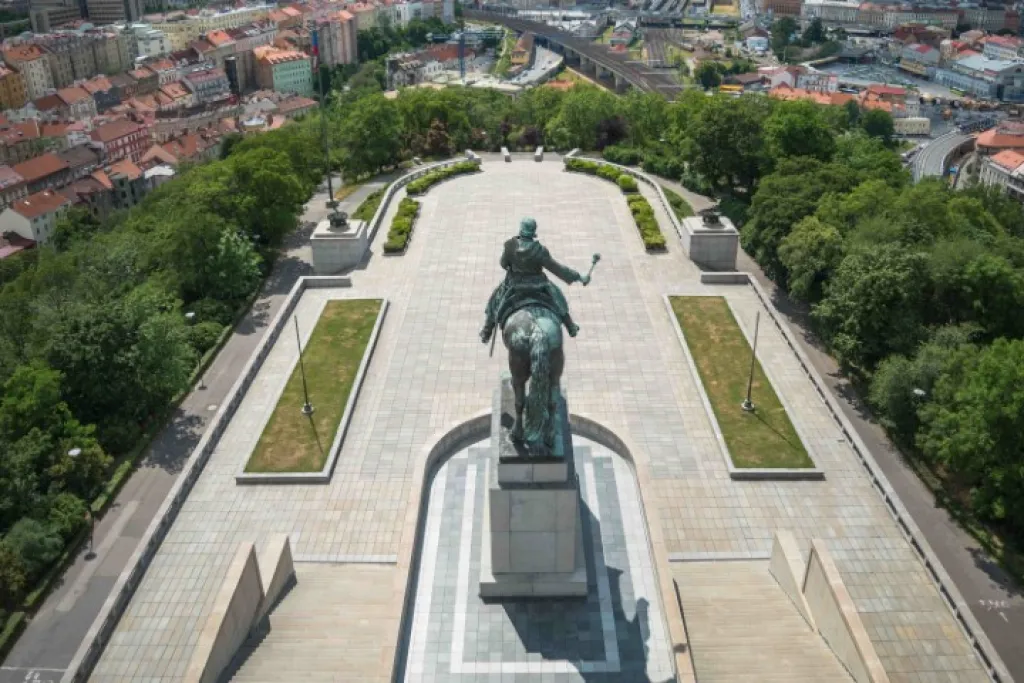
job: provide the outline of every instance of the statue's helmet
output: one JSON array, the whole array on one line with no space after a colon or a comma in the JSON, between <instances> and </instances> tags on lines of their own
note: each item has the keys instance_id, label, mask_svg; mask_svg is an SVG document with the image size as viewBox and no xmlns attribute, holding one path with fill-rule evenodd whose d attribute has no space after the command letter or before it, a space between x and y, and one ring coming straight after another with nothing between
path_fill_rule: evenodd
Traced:
<instances>
[{"instance_id":1,"label":"statue's helmet","mask_svg":"<svg viewBox=\"0 0 1024 683\"><path fill-rule=\"evenodd\" d=\"M519 237L527 239L531 239L535 238L537 230L536 222L533 218L527 217L522 219L520 224Z\"/></svg>"}]
</instances>

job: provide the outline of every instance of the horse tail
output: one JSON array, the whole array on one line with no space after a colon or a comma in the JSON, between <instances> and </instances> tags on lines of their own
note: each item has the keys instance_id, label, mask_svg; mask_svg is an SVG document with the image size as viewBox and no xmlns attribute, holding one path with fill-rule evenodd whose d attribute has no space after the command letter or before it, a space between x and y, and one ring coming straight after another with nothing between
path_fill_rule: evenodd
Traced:
<instances>
[{"instance_id":1,"label":"horse tail","mask_svg":"<svg viewBox=\"0 0 1024 683\"><path fill-rule=\"evenodd\" d=\"M531 381L526 403L526 411L529 427L536 428L547 423L549 409L551 380L550 375L550 345L546 334L540 326L535 326L530 338L530 353Z\"/></svg>"}]
</instances>

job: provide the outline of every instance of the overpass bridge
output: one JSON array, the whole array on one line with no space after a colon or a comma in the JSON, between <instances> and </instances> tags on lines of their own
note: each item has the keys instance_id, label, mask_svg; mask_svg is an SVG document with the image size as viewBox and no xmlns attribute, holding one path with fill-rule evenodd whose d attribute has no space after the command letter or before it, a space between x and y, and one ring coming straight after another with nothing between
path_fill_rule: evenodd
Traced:
<instances>
[{"instance_id":1,"label":"overpass bridge","mask_svg":"<svg viewBox=\"0 0 1024 683\"><path fill-rule=\"evenodd\" d=\"M658 92L671 100L684 87L675 80L671 70L658 70L638 61L630 60L627 55L620 56L608 52L604 47L584 38L577 37L545 24L495 12L465 8L464 15L465 19L497 23L519 32L528 32L534 34L536 42L565 56L567 63L578 64L583 71L594 75L598 79L610 84L618 91L632 87L645 92Z\"/></svg>"}]
</instances>

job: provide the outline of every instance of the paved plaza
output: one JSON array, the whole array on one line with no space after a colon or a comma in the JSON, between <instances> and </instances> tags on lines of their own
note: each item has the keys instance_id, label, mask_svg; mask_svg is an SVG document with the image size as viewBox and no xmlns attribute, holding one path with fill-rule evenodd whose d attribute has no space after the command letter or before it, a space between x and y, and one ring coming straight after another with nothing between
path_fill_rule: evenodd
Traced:
<instances>
[{"instance_id":1,"label":"paved plaza","mask_svg":"<svg viewBox=\"0 0 1024 683\"><path fill-rule=\"evenodd\" d=\"M748 335L761 304L748 286L701 286L696 267L688 261L659 204L652 202L669 243L668 255L647 255L620 191L605 180L563 172L561 162L484 162L483 173L443 183L426 194L407 254L382 257L383 228L377 236L369 264L351 274L352 288L307 289L296 309L302 328L309 331L325 301L334 298L387 298L391 305L331 482L327 485L237 486L234 477L251 452L297 357L293 336L281 335L164 541L93 674L91 681L180 681L238 542L262 543L271 533L290 533L301 582L302 563L375 564L397 567L390 607L365 618L387 625L393 640L379 643L380 657L359 657L361 681L391 681L396 649L405 654L410 642L398 630L408 580L416 580L403 559L413 546L416 515L420 509L422 454L439 435L486 410L506 357L500 342L492 358L477 337L487 297L502 274L497 262L502 244L526 214L537 219L540 238L558 259L583 271L596 251L602 256L590 286L564 290L582 333L567 343L565 380L572 410L614 432L632 450L654 558L684 561L766 557L776 528L793 531L806 558L811 537L825 540L893 683L987 680L956 623L781 334L771 325L761 324L758 354L825 480L813 482L738 482L731 480L662 298L666 294L718 294L726 297ZM648 616L669 623L680 618L675 604L663 604ZM321 634L325 648L345 648L345 633ZM504 662L506 641L501 642L488 661ZM623 612L627 621L635 618L635 603Z\"/></svg>"}]
</instances>

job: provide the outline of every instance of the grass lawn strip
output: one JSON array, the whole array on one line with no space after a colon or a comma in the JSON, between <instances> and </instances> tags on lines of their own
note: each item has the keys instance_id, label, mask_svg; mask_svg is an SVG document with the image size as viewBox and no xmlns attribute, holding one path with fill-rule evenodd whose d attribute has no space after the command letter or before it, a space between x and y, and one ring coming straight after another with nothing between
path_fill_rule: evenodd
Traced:
<instances>
[{"instance_id":1,"label":"grass lawn strip","mask_svg":"<svg viewBox=\"0 0 1024 683\"><path fill-rule=\"evenodd\" d=\"M814 468L813 464L782 404L767 378L759 361L755 365L751 396L756 409L753 413L743 412L741 405L746 395L751 349L724 297L700 296L686 297L670 297L671 306L682 330L735 468Z\"/></svg>"},{"instance_id":2,"label":"grass lawn strip","mask_svg":"<svg viewBox=\"0 0 1024 683\"><path fill-rule=\"evenodd\" d=\"M316 411L309 418L300 412L304 401L300 367L297 363L245 468L245 472L320 472L326 461L382 304L380 299L328 300L302 353L310 400Z\"/></svg>"}]
</instances>

